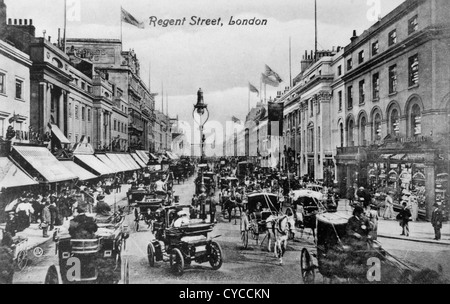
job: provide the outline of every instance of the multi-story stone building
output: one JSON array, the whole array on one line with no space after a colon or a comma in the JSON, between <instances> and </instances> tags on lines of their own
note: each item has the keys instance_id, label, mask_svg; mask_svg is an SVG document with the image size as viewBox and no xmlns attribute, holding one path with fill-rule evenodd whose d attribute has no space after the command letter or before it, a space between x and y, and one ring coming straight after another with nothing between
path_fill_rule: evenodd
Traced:
<instances>
[{"instance_id":1,"label":"multi-story stone building","mask_svg":"<svg viewBox=\"0 0 450 304\"><path fill-rule=\"evenodd\" d=\"M405 200L404 193L411 194L418 200L421 213L430 216L432 205L448 191L449 155L449 112L450 62L447 58L450 50L450 25L449 18L450 2L443 0L407 0L358 37L355 33L352 41L345 49L342 56L344 65L342 78L345 84L345 102L343 111L338 115L338 124L332 125L335 134L344 129L343 147L337 149L338 173L338 180L344 182L346 187L355 184L375 188L386 187L393 191L397 202Z\"/></svg>"},{"instance_id":2,"label":"multi-story stone building","mask_svg":"<svg viewBox=\"0 0 450 304\"><path fill-rule=\"evenodd\" d=\"M82 58L88 58L93 64L95 69L100 70L113 85L112 90L113 98L112 125L116 120L116 129L113 136L115 143L119 142L121 149L127 145L129 150L149 150L153 142L153 128L156 118L154 112L154 94L151 94L149 89L140 77L140 64L134 51L122 51L122 44L120 40L108 39L67 39L67 51L72 50ZM127 125L122 127L122 123L124 123L124 113L128 114L128 120Z\"/></svg>"},{"instance_id":3,"label":"multi-story stone building","mask_svg":"<svg viewBox=\"0 0 450 304\"><path fill-rule=\"evenodd\" d=\"M10 140L13 142L29 142L30 132L29 134L30 120L30 70L32 63L28 55L22 52L0 39L0 59L1 63L0 68L0 140Z\"/></svg>"}]
</instances>

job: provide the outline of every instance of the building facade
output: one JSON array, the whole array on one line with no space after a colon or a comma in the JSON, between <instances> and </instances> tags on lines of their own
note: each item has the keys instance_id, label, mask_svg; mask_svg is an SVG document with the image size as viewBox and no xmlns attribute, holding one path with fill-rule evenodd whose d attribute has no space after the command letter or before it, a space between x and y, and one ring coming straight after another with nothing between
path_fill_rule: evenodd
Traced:
<instances>
[{"instance_id":1,"label":"building facade","mask_svg":"<svg viewBox=\"0 0 450 304\"><path fill-rule=\"evenodd\" d=\"M418 202L421 214L430 217L433 203L443 197L448 190L449 105L450 63L447 57L450 49L448 12L450 8L450 2L443 0L408 0L398 7L357 38L355 34L350 44L345 48L343 56L344 72L342 77L346 94L344 109L339 115L338 124L332 126L335 134L344 129L344 143L337 150L338 180L345 183L345 187L355 184L373 188L386 188L394 194L397 203L406 200L405 194L411 194Z\"/></svg>"},{"instance_id":2,"label":"building facade","mask_svg":"<svg viewBox=\"0 0 450 304\"><path fill-rule=\"evenodd\" d=\"M14 142L28 143L30 138L30 70L32 63L28 55L22 52L5 42L0 40L0 60L2 64L0 66L0 139L4 141L7 140Z\"/></svg>"}]
</instances>

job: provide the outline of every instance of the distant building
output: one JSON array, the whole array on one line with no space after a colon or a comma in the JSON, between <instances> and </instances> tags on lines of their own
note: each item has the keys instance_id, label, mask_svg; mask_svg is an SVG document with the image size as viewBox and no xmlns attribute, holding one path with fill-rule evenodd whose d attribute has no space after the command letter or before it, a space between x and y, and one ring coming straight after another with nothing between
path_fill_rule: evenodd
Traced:
<instances>
[{"instance_id":1,"label":"distant building","mask_svg":"<svg viewBox=\"0 0 450 304\"><path fill-rule=\"evenodd\" d=\"M99 71L104 74L106 79L112 83L112 97L113 103L112 110L112 125L116 120L116 130L112 131L114 135L112 136L115 148L119 145L121 150L125 145L130 150L149 150L153 145L153 126L156 120L154 112L154 95L140 77L140 63L134 51L122 51L122 44L120 40L110 39L67 39L67 45L66 50L74 52L78 56L82 58L87 59L93 63L94 69ZM124 122L124 114L127 114L128 118L126 125L126 130L122 125Z\"/></svg>"}]
</instances>

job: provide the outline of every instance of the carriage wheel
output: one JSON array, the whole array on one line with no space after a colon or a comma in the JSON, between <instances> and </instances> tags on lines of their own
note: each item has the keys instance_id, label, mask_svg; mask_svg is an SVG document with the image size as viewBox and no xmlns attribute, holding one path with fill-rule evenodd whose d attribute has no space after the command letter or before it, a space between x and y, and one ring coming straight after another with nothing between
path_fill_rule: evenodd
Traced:
<instances>
[{"instance_id":1,"label":"carriage wheel","mask_svg":"<svg viewBox=\"0 0 450 304\"><path fill-rule=\"evenodd\" d=\"M209 261L211 266L213 270L217 270L220 269L223 263L223 255L221 247L217 242L211 242L210 249L210 254Z\"/></svg>"},{"instance_id":2,"label":"carriage wheel","mask_svg":"<svg viewBox=\"0 0 450 304\"><path fill-rule=\"evenodd\" d=\"M248 230L245 230L241 231L241 241L242 239L244 249L247 249L248 247Z\"/></svg>"},{"instance_id":3,"label":"carriage wheel","mask_svg":"<svg viewBox=\"0 0 450 304\"><path fill-rule=\"evenodd\" d=\"M56 266L52 265L48 270L45 279L44 284L62 284L62 280L60 276L60 274Z\"/></svg>"},{"instance_id":4,"label":"carriage wheel","mask_svg":"<svg viewBox=\"0 0 450 304\"><path fill-rule=\"evenodd\" d=\"M174 273L175 275L180 276L183 274L184 270L184 259L182 254L180 250L176 248L174 248L171 253L170 256L170 263L171 269Z\"/></svg>"},{"instance_id":5,"label":"carriage wheel","mask_svg":"<svg viewBox=\"0 0 450 304\"><path fill-rule=\"evenodd\" d=\"M147 250L148 261L150 266L150 267L154 267L155 263L155 251L154 247L152 243L149 243Z\"/></svg>"},{"instance_id":6,"label":"carriage wheel","mask_svg":"<svg viewBox=\"0 0 450 304\"><path fill-rule=\"evenodd\" d=\"M21 271L27 266L28 262L28 255L27 251L23 250L22 250L18 253L16 263L18 269Z\"/></svg>"},{"instance_id":7,"label":"carriage wheel","mask_svg":"<svg viewBox=\"0 0 450 304\"><path fill-rule=\"evenodd\" d=\"M306 284L310 284L314 283L315 277L315 267L314 265L310 254L306 248L305 247L302 251L301 256L301 270L303 282Z\"/></svg>"}]
</instances>

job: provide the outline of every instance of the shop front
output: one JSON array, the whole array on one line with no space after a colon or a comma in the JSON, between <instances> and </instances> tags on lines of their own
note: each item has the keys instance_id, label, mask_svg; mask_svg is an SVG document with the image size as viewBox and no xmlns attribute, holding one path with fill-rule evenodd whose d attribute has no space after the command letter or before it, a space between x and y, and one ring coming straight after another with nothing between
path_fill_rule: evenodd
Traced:
<instances>
[{"instance_id":1,"label":"shop front","mask_svg":"<svg viewBox=\"0 0 450 304\"><path fill-rule=\"evenodd\" d=\"M448 180L448 161L439 160L437 151L433 149L432 150L404 149L389 152L383 151L370 151L367 164L367 168L370 187L377 193L385 194L390 193L394 201L394 209L399 210L404 202L411 207L411 211L414 219L419 218L430 220L433 206L437 202L443 203L447 215L449 211L448 196L449 185Z\"/></svg>"}]
</instances>

